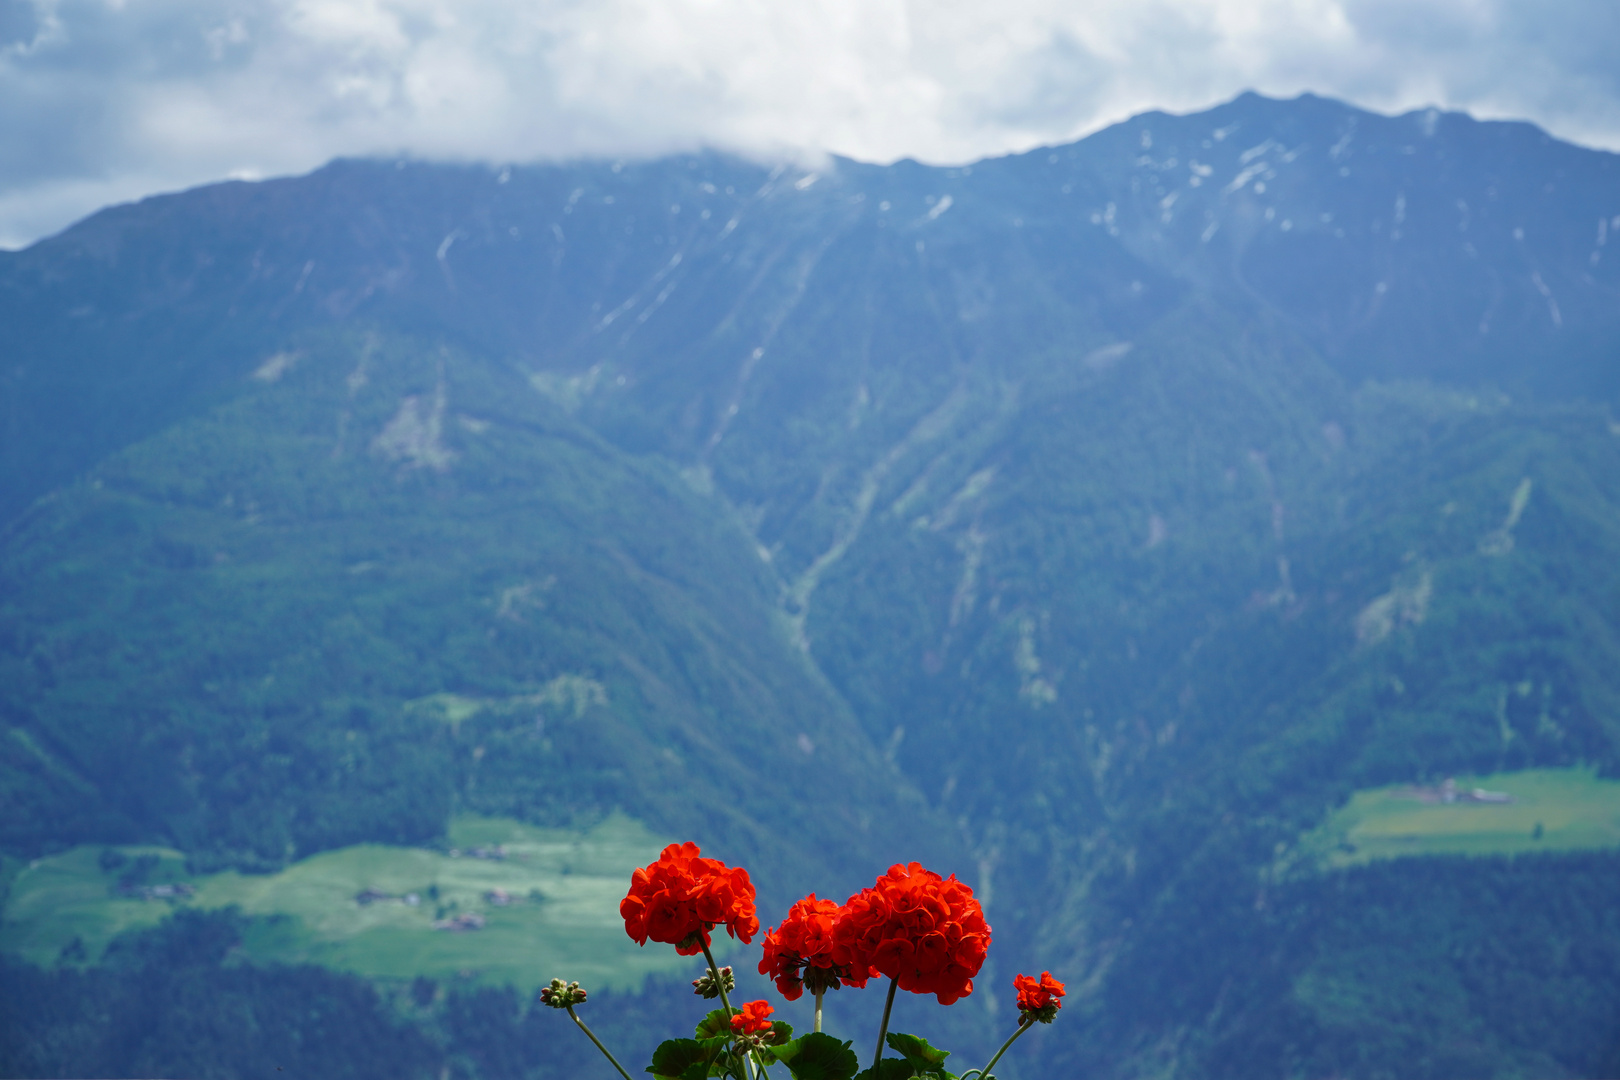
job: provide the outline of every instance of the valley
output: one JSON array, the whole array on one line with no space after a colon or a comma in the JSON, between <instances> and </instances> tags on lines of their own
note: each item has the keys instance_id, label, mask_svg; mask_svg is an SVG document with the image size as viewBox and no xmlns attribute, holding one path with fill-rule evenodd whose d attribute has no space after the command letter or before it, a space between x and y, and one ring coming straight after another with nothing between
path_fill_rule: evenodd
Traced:
<instances>
[{"instance_id":1,"label":"valley","mask_svg":"<svg viewBox=\"0 0 1620 1080\"><path fill-rule=\"evenodd\" d=\"M78 848L10 869L7 904L0 919L0 948L37 964L50 965L63 957L98 958L117 933L153 926L181 906L201 910L232 907L263 923L242 942L243 959L261 963L311 963L372 978L453 980L460 985L512 985L529 994L558 972L600 989L636 990L647 977L690 967L667 950L642 950L626 939L616 911L632 868L654 860L663 843L629 819L611 818L582 833L537 829L517 822L463 816L451 823L445 850L363 845L324 852L267 875L189 873L182 853L147 847Z\"/></svg>"}]
</instances>

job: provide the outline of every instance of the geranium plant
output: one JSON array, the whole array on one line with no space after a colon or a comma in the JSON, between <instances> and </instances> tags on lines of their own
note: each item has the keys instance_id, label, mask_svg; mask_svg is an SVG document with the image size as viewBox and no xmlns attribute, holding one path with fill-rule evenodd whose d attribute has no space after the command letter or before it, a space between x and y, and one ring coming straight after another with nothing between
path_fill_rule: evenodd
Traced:
<instances>
[{"instance_id":1,"label":"geranium plant","mask_svg":"<svg viewBox=\"0 0 1620 1080\"><path fill-rule=\"evenodd\" d=\"M1016 1029L986 1065L957 1076L944 1068L948 1054L919 1036L887 1031L896 991L933 995L947 1007L971 994L990 945L991 930L970 887L951 876L945 878L915 863L893 866L872 885L841 905L811 895L793 904L780 925L766 933L759 969L790 1002L810 991L815 1000L814 1031L795 1039L791 1025L770 1019L774 1007L762 999L733 1007L734 972L714 963L711 934L718 927L747 945L759 931L754 887L746 870L702 857L698 845L687 843L667 846L654 864L635 870L620 912L629 936L644 946L649 941L673 946L682 957L702 953L708 968L693 984L695 994L722 1002L697 1024L693 1038L669 1039L657 1047L647 1071L657 1080L703 1080L710 1076L746 1080L770 1080L770 1067L779 1065L797 1080L994 1080L991 1070L1015 1040L1037 1023L1051 1023L1060 1008L1065 986L1045 971L1039 979L1020 974L1014 979L1019 1017ZM862 1072L851 1043L822 1032L823 995L840 987L862 988L880 977L888 982L873 1064ZM542 1003L565 1010L626 1080L633 1080L575 1011L587 996L578 984L556 979L539 993Z\"/></svg>"}]
</instances>

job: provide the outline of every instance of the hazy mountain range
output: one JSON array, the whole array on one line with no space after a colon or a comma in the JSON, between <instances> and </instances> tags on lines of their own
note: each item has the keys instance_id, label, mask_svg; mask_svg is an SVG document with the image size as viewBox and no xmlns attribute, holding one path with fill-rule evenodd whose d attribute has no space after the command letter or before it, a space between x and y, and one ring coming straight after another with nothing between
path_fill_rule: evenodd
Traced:
<instances>
[{"instance_id":1,"label":"hazy mountain range","mask_svg":"<svg viewBox=\"0 0 1620 1080\"><path fill-rule=\"evenodd\" d=\"M1059 1024L1028 1041L1008 1076L1600 1075L1620 1068L1620 859L1602 838L1539 854L1424 855L1332 869L1307 840L1356 791L1537 769L1620 770L1620 215L1620 157L1560 143L1533 127L1431 111L1385 118L1320 98L1243 98L1198 116L1146 114L1074 144L953 168L831 160L812 171L714 155L512 168L343 160L302 178L218 185L109 209L0 263L0 756L8 866L77 845L169 844L204 869L267 870L353 843L434 844L458 811L578 828L616 810L755 870L768 923L807 889L842 898L892 861L918 858L975 884L997 933L991 966L955 1022L975 1049L1007 1023L1011 974L1051 968L1075 990ZM506 1060L460 1051L450 1020L392 1018L426 1048L404 1068L469 1076L566 1074L524 1035ZM7 967L10 1001L44 1000L50 979L137 977L92 956L56 972ZM11 1074L88 1068L52 1035L14 1051ZM227 1052L202 1039L186 1067L240 1073ZM108 1049L101 1071L177 1066ZM61 1008L28 1030L74 1031ZM199 981L235 970L211 953Z\"/></svg>"}]
</instances>

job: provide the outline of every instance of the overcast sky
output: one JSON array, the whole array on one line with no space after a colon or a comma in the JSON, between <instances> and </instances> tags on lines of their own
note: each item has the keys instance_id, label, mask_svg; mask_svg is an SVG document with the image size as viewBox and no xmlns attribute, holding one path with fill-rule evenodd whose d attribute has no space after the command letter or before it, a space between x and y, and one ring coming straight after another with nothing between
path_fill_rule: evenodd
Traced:
<instances>
[{"instance_id":1,"label":"overcast sky","mask_svg":"<svg viewBox=\"0 0 1620 1080\"><path fill-rule=\"evenodd\" d=\"M587 155L645 155L706 145L766 155L831 151L869 160L960 161L1072 139L1147 108L1194 111L1252 89L1282 97L1309 90L1387 112L1437 104L1482 116L1528 118L1569 140L1620 150L1620 0L0 0L0 246L17 246L57 230L103 205L232 176L255 177L306 171L338 155L409 153L420 157L514 161Z\"/></svg>"}]
</instances>

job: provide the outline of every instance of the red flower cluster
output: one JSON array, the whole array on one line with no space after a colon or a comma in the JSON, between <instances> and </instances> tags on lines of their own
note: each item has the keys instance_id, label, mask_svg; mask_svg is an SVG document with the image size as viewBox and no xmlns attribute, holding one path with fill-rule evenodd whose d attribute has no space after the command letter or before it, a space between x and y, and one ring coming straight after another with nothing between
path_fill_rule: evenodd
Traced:
<instances>
[{"instance_id":1,"label":"red flower cluster","mask_svg":"<svg viewBox=\"0 0 1620 1080\"><path fill-rule=\"evenodd\" d=\"M840 984L864 988L869 976L866 967L852 973L833 960L834 928L845 910L831 900L821 899L812 894L793 905L779 928L767 932L763 942L763 957L758 968L759 972L772 978L778 990L789 1001L797 1000L807 986L813 994Z\"/></svg>"},{"instance_id":2,"label":"red flower cluster","mask_svg":"<svg viewBox=\"0 0 1620 1080\"><path fill-rule=\"evenodd\" d=\"M1062 1004L1061 999L1065 993L1065 985L1051 976L1049 972L1043 972L1039 981L1032 977L1021 974L1017 975L1014 981L1017 992L1017 1006L1021 1014L1032 1014L1032 1018L1049 1024Z\"/></svg>"},{"instance_id":3,"label":"red flower cluster","mask_svg":"<svg viewBox=\"0 0 1620 1080\"><path fill-rule=\"evenodd\" d=\"M849 899L834 926L832 960L855 976L881 974L895 979L900 988L915 993L933 993L946 1006L972 993L972 980L985 960L992 932L970 888L953 877L944 878L914 862L906 866L894 865L874 886Z\"/></svg>"},{"instance_id":4,"label":"red flower cluster","mask_svg":"<svg viewBox=\"0 0 1620 1080\"><path fill-rule=\"evenodd\" d=\"M769 1031L773 1025L768 1018L774 1010L770 1004L763 1000L746 1003L739 1012L731 1016L730 1023L733 1032L740 1035L749 1035Z\"/></svg>"},{"instance_id":5,"label":"red flower cluster","mask_svg":"<svg viewBox=\"0 0 1620 1080\"><path fill-rule=\"evenodd\" d=\"M746 869L729 867L717 860L701 858L699 846L690 842L666 847L656 862L633 872L630 891L619 907L629 936L643 946L649 940L675 945L680 955L694 955L711 942L710 929L722 924L732 936L748 944L760 928L754 903L755 891Z\"/></svg>"}]
</instances>

